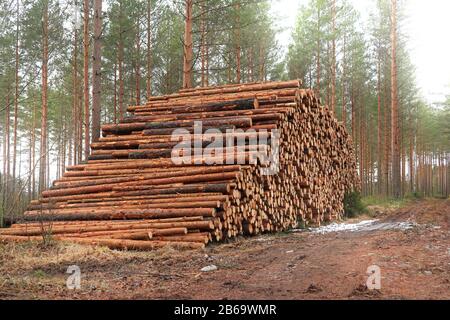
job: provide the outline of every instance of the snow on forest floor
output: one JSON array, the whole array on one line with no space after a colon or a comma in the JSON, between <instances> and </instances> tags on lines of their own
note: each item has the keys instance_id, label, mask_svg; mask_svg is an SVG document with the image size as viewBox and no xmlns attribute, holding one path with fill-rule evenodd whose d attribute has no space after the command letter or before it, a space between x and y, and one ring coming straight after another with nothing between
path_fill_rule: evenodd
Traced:
<instances>
[{"instance_id":1,"label":"snow on forest floor","mask_svg":"<svg viewBox=\"0 0 450 320\"><path fill-rule=\"evenodd\" d=\"M388 230L407 230L419 226L415 223L409 222L381 222L378 220L366 220L356 223L334 223L316 228L308 228L307 230L313 233L322 234L337 232L360 232L365 231Z\"/></svg>"}]
</instances>

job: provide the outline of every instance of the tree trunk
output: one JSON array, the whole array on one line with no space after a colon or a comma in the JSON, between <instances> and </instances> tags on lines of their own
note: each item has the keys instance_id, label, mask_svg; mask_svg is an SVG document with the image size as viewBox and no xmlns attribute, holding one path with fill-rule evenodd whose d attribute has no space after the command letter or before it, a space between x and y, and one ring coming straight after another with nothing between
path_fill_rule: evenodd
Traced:
<instances>
[{"instance_id":1,"label":"tree trunk","mask_svg":"<svg viewBox=\"0 0 450 320\"><path fill-rule=\"evenodd\" d=\"M79 121L78 126L78 135L77 140L78 148L78 152L77 156L78 156L77 161L79 164L82 160L83 152L83 130L84 126L83 117L83 107L82 109L83 104L83 100L84 94L83 89L81 83L79 83L78 86L78 117Z\"/></svg>"},{"instance_id":2,"label":"tree trunk","mask_svg":"<svg viewBox=\"0 0 450 320\"><path fill-rule=\"evenodd\" d=\"M185 30L184 39L184 51L183 74L183 89L192 88L193 72L193 40L192 27L193 20L192 22L193 16L193 0L185 0L186 10Z\"/></svg>"},{"instance_id":3,"label":"tree trunk","mask_svg":"<svg viewBox=\"0 0 450 320\"><path fill-rule=\"evenodd\" d=\"M101 58L102 36L102 0L94 0L94 38L93 61L93 69L92 73L93 81L92 80L93 86L92 93L93 97L92 112L92 139L95 143L99 140L100 136L100 127L101 105Z\"/></svg>"},{"instance_id":4,"label":"tree trunk","mask_svg":"<svg viewBox=\"0 0 450 320\"><path fill-rule=\"evenodd\" d=\"M343 121L345 128L346 126L347 121L346 108L346 98L345 94L346 88L345 84L346 80L345 78L346 74L346 35L344 35L343 46L343 53L342 72L342 108L341 113L342 111L341 120Z\"/></svg>"},{"instance_id":5,"label":"tree trunk","mask_svg":"<svg viewBox=\"0 0 450 320\"><path fill-rule=\"evenodd\" d=\"M32 142L31 146L32 154L31 162L32 168L30 171L31 177L31 183L32 187L31 189L32 199L34 199L36 192L35 170L36 164L35 156L36 150L36 113L37 113L35 100L34 102L33 100L33 115L32 136Z\"/></svg>"},{"instance_id":6,"label":"tree trunk","mask_svg":"<svg viewBox=\"0 0 450 320\"><path fill-rule=\"evenodd\" d=\"M232 59L231 54L230 52L228 55L228 60L227 75L228 83L231 83L232 81L232 68L231 63Z\"/></svg>"},{"instance_id":7,"label":"tree trunk","mask_svg":"<svg viewBox=\"0 0 450 320\"><path fill-rule=\"evenodd\" d=\"M253 47L250 47L248 51L248 66L247 71L248 69L247 76L247 82L254 82L254 52Z\"/></svg>"},{"instance_id":8,"label":"tree trunk","mask_svg":"<svg viewBox=\"0 0 450 320\"><path fill-rule=\"evenodd\" d=\"M16 37L15 42L16 40L15 47L15 85L14 108L14 128L13 151L13 165L12 174L13 186L12 191L15 195L16 168L17 152L17 138L18 118L18 114L19 84L19 35L20 13L20 5L19 0L17 0L16 4L17 6L16 11L17 9L16 16Z\"/></svg>"},{"instance_id":9,"label":"tree trunk","mask_svg":"<svg viewBox=\"0 0 450 320\"><path fill-rule=\"evenodd\" d=\"M320 10L318 7L317 12L317 49L316 56L317 54L316 61L316 94L319 99L320 99L320 88L321 68L320 49L321 49L320 42L321 37L320 34Z\"/></svg>"},{"instance_id":10,"label":"tree trunk","mask_svg":"<svg viewBox=\"0 0 450 320\"><path fill-rule=\"evenodd\" d=\"M33 158L33 146L32 148L33 142L33 138L34 134L33 129L34 131L34 126L33 124L29 131L29 146L28 150L29 154L28 159L28 175L29 175L27 183L28 191L28 201L32 201L32 186L31 188L32 182L32 175L34 163ZM34 116L33 114L32 119Z\"/></svg>"},{"instance_id":11,"label":"tree trunk","mask_svg":"<svg viewBox=\"0 0 450 320\"><path fill-rule=\"evenodd\" d=\"M332 40L332 51L331 56L332 54L331 60L332 58L331 77L332 77L331 82L331 109L335 114L336 102L336 0L332 0L332 33L333 31Z\"/></svg>"},{"instance_id":12,"label":"tree trunk","mask_svg":"<svg viewBox=\"0 0 450 320\"><path fill-rule=\"evenodd\" d=\"M265 49L263 43L260 43L259 46L260 51L259 54L260 58L259 65L260 63L259 70L259 75L260 73L259 81L262 82L266 80L265 65Z\"/></svg>"},{"instance_id":13,"label":"tree trunk","mask_svg":"<svg viewBox=\"0 0 450 320\"><path fill-rule=\"evenodd\" d=\"M414 176L415 178L414 169L414 142L412 126L411 126L410 130L409 143L409 189L410 193L414 193L415 192L414 185Z\"/></svg>"},{"instance_id":14,"label":"tree trunk","mask_svg":"<svg viewBox=\"0 0 450 320\"><path fill-rule=\"evenodd\" d=\"M403 138L403 134L401 140L400 138L401 162L401 197L404 197L406 193L405 191L406 181L406 150Z\"/></svg>"},{"instance_id":15,"label":"tree trunk","mask_svg":"<svg viewBox=\"0 0 450 320\"><path fill-rule=\"evenodd\" d=\"M41 129L40 156L41 158L40 163L39 186L39 191L41 192L45 190L47 186L47 180L46 182L47 172L47 162L48 158L47 151L47 144L48 138L47 134L48 130L47 126L48 106L48 99L47 95L48 85L48 0L44 0L43 25L43 32L42 47L43 51L42 62L42 106Z\"/></svg>"},{"instance_id":16,"label":"tree trunk","mask_svg":"<svg viewBox=\"0 0 450 320\"><path fill-rule=\"evenodd\" d=\"M206 56L207 58L206 52L207 48L206 47L206 18L205 5L201 3L201 18L200 25L201 47L201 86L204 87L206 86Z\"/></svg>"},{"instance_id":17,"label":"tree trunk","mask_svg":"<svg viewBox=\"0 0 450 320\"><path fill-rule=\"evenodd\" d=\"M355 97L354 88L354 81L352 78L351 91L351 98L350 96L351 102L351 129L353 142L355 145L355 149L356 147L356 137L357 139L356 132L356 123L355 119L356 115Z\"/></svg>"},{"instance_id":18,"label":"tree trunk","mask_svg":"<svg viewBox=\"0 0 450 320\"><path fill-rule=\"evenodd\" d=\"M385 77L384 82L384 106L385 110L384 113L384 132L385 130L384 150L384 195L389 197L390 193L390 179L391 175L390 173L391 145L391 141L390 110L388 101L388 97L389 91L387 83L389 78Z\"/></svg>"},{"instance_id":19,"label":"tree trunk","mask_svg":"<svg viewBox=\"0 0 450 320\"><path fill-rule=\"evenodd\" d=\"M152 59L151 54L152 56L151 45L151 0L148 0L147 5L147 80L146 87L147 95L147 99L152 96L151 91L151 82L152 76L151 78L152 66Z\"/></svg>"},{"instance_id":20,"label":"tree trunk","mask_svg":"<svg viewBox=\"0 0 450 320\"><path fill-rule=\"evenodd\" d=\"M380 52L381 50L379 42L378 53L377 76L377 102L378 106L377 113L377 151L378 155L377 166L377 183L378 187L377 191L380 196L382 193L383 181L383 164L382 166L383 161L382 138L382 123L381 100L381 56Z\"/></svg>"},{"instance_id":21,"label":"tree trunk","mask_svg":"<svg viewBox=\"0 0 450 320\"><path fill-rule=\"evenodd\" d=\"M358 117L358 122L357 126L359 131L358 135L359 139L359 157L360 175L362 186L363 195L366 195L367 184L365 173L365 154L364 152L366 143L364 135L364 115L363 104L362 102L359 106L358 114L357 119ZM359 89L358 91L358 98L359 96Z\"/></svg>"},{"instance_id":22,"label":"tree trunk","mask_svg":"<svg viewBox=\"0 0 450 320\"><path fill-rule=\"evenodd\" d=\"M397 74L397 33L397 0L391 0L392 7L391 30L391 96L391 109L392 117L391 115L392 139L392 190L394 198L400 198L401 183L400 160L400 152L399 129L398 93Z\"/></svg>"},{"instance_id":23,"label":"tree trunk","mask_svg":"<svg viewBox=\"0 0 450 320\"><path fill-rule=\"evenodd\" d=\"M135 84L136 102L135 100L136 105L140 105L141 103L141 90L140 86L141 71L140 50L140 40L141 42L140 35L140 20L138 16L136 23L136 51L135 72Z\"/></svg>"},{"instance_id":24,"label":"tree trunk","mask_svg":"<svg viewBox=\"0 0 450 320\"><path fill-rule=\"evenodd\" d=\"M331 63L330 44L328 40L326 43L326 60L328 64L329 68L328 72L327 72L325 81L326 83L326 93L325 100L326 98L325 104L327 107L331 107L330 101L331 102L330 96L331 82L330 77L332 66L331 68Z\"/></svg>"},{"instance_id":25,"label":"tree trunk","mask_svg":"<svg viewBox=\"0 0 450 320\"><path fill-rule=\"evenodd\" d=\"M77 164L77 156L79 148L78 139L78 134L79 122L81 121L79 117L78 102L78 30L76 25L74 31L74 38L73 61L73 97L72 95L73 102L72 106L73 122L73 164Z\"/></svg>"},{"instance_id":26,"label":"tree trunk","mask_svg":"<svg viewBox=\"0 0 450 320\"><path fill-rule=\"evenodd\" d=\"M113 120L116 125L117 123L117 64L118 66L117 60L114 65L114 85L113 83L114 89L114 101L113 105L114 109Z\"/></svg>"},{"instance_id":27,"label":"tree trunk","mask_svg":"<svg viewBox=\"0 0 450 320\"><path fill-rule=\"evenodd\" d=\"M120 119L121 121L124 117L125 112L124 101L124 84L123 69L124 49L122 24L123 22L123 13L122 0L120 0L119 3L119 43L118 53L119 75L119 109Z\"/></svg>"},{"instance_id":28,"label":"tree trunk","mask_svg":"<svg viewBox=\"0 0 450 320\"><path fill-rule=\"evenodd\" d=\"M89 130L90 122L89 94L89 10L90 12L89 4L89 0L84 0L84 6L83 4L84 12L84 39L83 37L84 45L84 149L85 159L87 159L89 155L90 151L89 147L90 143L90 128Z\"/></svg>"},{"instance_id":29,"label":"tree trunk","mask_svg":"<svg viewBox=\"0 0 450 320\"><path fill-rule=\"evenodd\" d=\"M235 40L236 68L236 83L241 83L241 41L240 36L241 38L240 21L240 4L239 0L238 0L235 5L236 14L235 23Z\"/></svg>"},{"instance_id":30,"label":"tree trunk","mask_svg":"<svg viewBox=\"0 0 450 320\"><path fill-rule=\"evenodd\" d=\"M205 67L206 71L205 80L205 86L209 86L209 72L210 74L209 65L209 57L210 51L208 43L208 37L207 39L208 33L208 24L207 22L205 29L206 27L206 34L205 47L206 45L205 52L206 56L205 61Z\"/></svg>"},{"instance_id":31,"label":"tree trunk","mask_svg":"<svg viewBox=\"0 0 450 320\"><path fill-rule=\"evenodd\" d=\"M5 120L5 131L4 154L4 167L3 171L5 176L4 181L3 204L3 212L7 211L8 205L9 190L10 170L10 98L8 94L6 97ZM6 91L9 92L9 87Z\"/></svg>"}]
</instances>

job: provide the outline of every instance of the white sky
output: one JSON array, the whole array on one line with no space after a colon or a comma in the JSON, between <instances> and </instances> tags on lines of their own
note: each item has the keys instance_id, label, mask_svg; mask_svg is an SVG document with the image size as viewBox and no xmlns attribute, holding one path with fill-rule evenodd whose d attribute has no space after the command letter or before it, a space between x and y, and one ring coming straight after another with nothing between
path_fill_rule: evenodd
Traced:
<instances>
[{"instance_id":1,"label":"white sky","mask_svg":"<svg viewBox=\"0 0 450 320\"><path fill-rule=\"evenodd\" d=\"M417 82L423 96L430 102L434 102L443 100L443 96L450 93L450 0L404 0L406 4L406 21L400 26L410 39L409 42L410 54L412 61L417 68L416 72ZM306 4L309 0L273 0L273 9L274 13L280 16L279 25L285 30L279 36L280 45L286 46L289 41L291 32L294 25L300 4ZM368 16L373 7L375 0L349 0L361 13L364 21Z\"/></svg>"}]
</instances>

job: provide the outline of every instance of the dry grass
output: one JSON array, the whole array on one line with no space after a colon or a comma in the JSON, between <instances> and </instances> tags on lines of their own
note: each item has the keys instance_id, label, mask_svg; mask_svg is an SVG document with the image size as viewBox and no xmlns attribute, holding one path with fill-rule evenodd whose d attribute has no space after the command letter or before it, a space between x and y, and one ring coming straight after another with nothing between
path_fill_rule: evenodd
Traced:
<instances>
[{"instance_id":1,"label":"dry grass","mask_svg":"<svg viewBox=\"0 0 450 320\"><path fill-rule=\"evenodd\" d=\"M181 255L184 253L171 248L163 248L158 250L146 252L130 251L123 251L111 250L105 247L93 246L87 246L70 243L60 242L53 242L49 245L45 245L40 242L29 242L25 243L18 243L0 244L0 272L3 274L11 273L12 270L26 270L44 268L50 265L75 263L76 264L99 262L105 263L114 261L119 262L122 260L137 259L163 259L177 255Z\"/></svg>"},{"instance_id":2,"label":"dry grass","mask_svg":"<svg viewBox=\"0 0 450 320\"><path fill-rule=\"evenodd\" d=\"M145 263L159 263L170 258L183 260L188 259L193 254L188 252L180 252L170 248L165 248L149 252L123 251L111 250L105 247L85 246L71 243L55 242L45 245L41 242L30 242L26 243L18 243L0 244L0 299L32 299L41 298L46 296L43 292L52 292L52 296L63 298L73 298L76 293L68 292L66 286L67 268L73 264L81 267L84 286L88 292L92 288L99 290L110 290L101 278L106 277L113 278L134 262ZM100 276L95 275L102 270Z\"/></svg>"}]
</instances>

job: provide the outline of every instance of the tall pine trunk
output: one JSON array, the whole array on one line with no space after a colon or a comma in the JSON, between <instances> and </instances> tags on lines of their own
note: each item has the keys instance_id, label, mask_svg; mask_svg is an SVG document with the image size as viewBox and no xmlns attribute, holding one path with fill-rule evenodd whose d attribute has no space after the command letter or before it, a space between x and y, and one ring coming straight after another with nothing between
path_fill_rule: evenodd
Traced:
<instances>
[{"instance_id":1,"label":"tall pine trunk","mask_svg":"<svg viewBox=\"0 0 450 320\"><path fill-rule=\"evenodd\" d=\"M92 80L93 86L92 93L93 97L92 112L92 141L97 142L100 138L101 94L101 66L102 26L102 0L94 0L94 35L93 58L93 69L92 73L93 81Z\"/></svg>"},{"instance_id":2,"label":"tall pine trunk","mask_svg":"<svg viewBox=\"0 0 450 320\"><path fill-rule=\"evenodd\" d=\"M377 125L377 151L378 155L377 164L377 183L378 187L377 190L379 195L383 194L382 193L383 183L383 170L384 170L383 166L382 131L382 120L381 97L381 45L379 41L378 45L377 66Z\"/></svg>"},{"instance_id":3,"label":"tall pine trunk","mask_svg":"<svg viewBox=\"0 0 450 320\"><path fill-rule=\"evenodd\" d=\"M332 76L331 83L331 109L334 113L336 112L335 107L336 109L336 0L332 0L332 30L333 34L332 36L332 40L331 65L332 63L331 70L331 78Z\"/></svg>"},{"instance_id":4,"label":"tall pine trunk","mask_svg":"<svg viewBox=\"0 0 450 320\"><path fill-rule=\"evenodd\" d=\"M89 10L89 0L84 0L84 6L83 4L84 14L84 27L83 29L84 35L83 39L84 43L84 90L84 150L85 158L89 157L90 149L90 119L89 96Z\"/></svg>"},{"instance_id":5,"label":"tall pine trunk","mask_svg":"<svg viewBox=\"0 0 450 320\"><path fill-rule=\"evenodd\" d=\"M414 137L411 117L410 119L410 123L409 142L409 189L410 193L414 193L415 192L414 185L415 172L414 171Z\"/></svg>"},{"instance_id":6,"label":"tall pine trunk","mask_svg":"<svg viewBox=\"0 0 450 320\"><path fill-rule=\"evenodd\" d=\"M151 0L148 0L147 5L147 80L146 85L147 99L152 96L151 91L152 69L152 61L151 40L151 15L152 17L151 10Z\"/></svg>"},{"instance_id":7,"label":"tall pine trunk","mask_svg":"<svg viewBox=\"0 0 450 320\"><path fill-rule=\"evenodd\" d=\"M73 99L72 103L73 125L73 138L72 136L73 144L73 153L72 151L73 160L74 161L70 160L73 164L77 164L78 155L79 149L78 136L79 124L81 120L80 118L78 102L78 83L79 85L78 76L78 31L77 26L75 26L74 33L74 37L73 60L73 77L72 99Z\"/></svg>"},{"instance_id":8,"label":"tall pine trunk","mask_svg":"<svg viewBox=\"0 0 450 320\"><path fill-rule=\"evenodd\" d=\"M392 193L395 198L400 198L401 194L401 170L399 128L398 94L397 73L397 4L397 0L391 0L392 7L391 28L391 109L392 117L391 115L392 138Z\"/></svg>"},{"instance_id":9,"label":"tall pine trunk","mask_svg":"<svg viewBox=\"0 0 450 320\"><path fill-rule=\"evenodd\" d=\"M2 212L6 212L8 208L9 200L8 202L9 194L10 172L10 98L8 93L6 97L5 120L5 130L4 153L3 157L4 161L4 166L3 171L5 176L4 180L3 195L2 200L3 198L3 208ZM9 87L6 91L9 92Z\"/></svg>"},{"instance_id":10,"label":"tall pine trunk","mask_svg":"<svg viewBox=\"0 0 450 320\"><path fill-rule=\"evenodd\" d=\"M31 198L34 199L36 192L36 183L35 179L36 175L35 174L36 162L35 158L36 150L36 115L37 111L36 104L33 97L33 120L31 136L32 141L31 144L31 160L30 162L31 168L30 172L31 176Z\"/></svg>"},{"instance_id":11,"label":"tall pine trunk","mask_svg":"<svg viewBox=\"0 0 450 320\"><path fill-rule=\"evenodd\" d=\"M241 32L241 28L240 23L241 25L240 16L240 0L237 0L235 4L235 31L234 29L235 37L235 44L236 66L236 83L239 84L241 83Z\"/></svg>"},{"instance_id":12,"label":"tall pine trunk","mask_svg":"<svg viewBox=\"0 0 450 320\"><path fill-rule=\"evenodd\" d=\"M320 99L320 93L321 67L320 50L321 52L320 38L321 40L320 31L320 19L321 15L320 13L320 9L318 6L317 11L317 38L316 67L316 94L319 99Z\"/></svg>"},{"instance_id":13,"label":"tall pine trunk","mask_svg":"<svg viewBox=\"0 0 450 320\"><path fill-rule=\"evenodd\" d=\"M205 6L206 5L202 4L200 5L201 9L200 25L201 49L201 86L203 87L207 86L206 79L207 79L206 74L207 73L206 68L207 63L206 60L207 56L206 52L207 48L206 41L206 15Z\"/></svg>"},{"instance_id":14,"label":"tall pine trunk","mask_svg":"<svg viewBox=\"0 0 450 320\"><path fill-rule=\"evenodd\" d=\"M384 149L384 195L389 196L390 194L390 186L391 168L390 164L391 154L391 137L390 114L390 110L388 102L388 96L389 92L388 87L388 79L387 76L384 80L384 105L385 109L384 114L384 128L385 132L384 141L385 148Z\"/></svg>"},{"instance_id":15,"label":"tall pine trunk","mask_svg":"<svg viewBox=\"0 0 450 320\"><path fill-rule=\"evenodd\" d=\"M342 108L341 113L342 111L341 119L344 124L345 128L347 124L346 105L346 87L345 85L346 81L345 76L346 78L346 35L344 35L343 46L343 51L342 72Z\"/></svg>"},{"instance_id":16,"label":"tall pine trunk","mask_svg":"<svg viewBox=\"0 0 450 320\"><path fill-rule=\"evenodd\" d=\"M19 78L19 36L20 14L20 4L19 0L17 0L16 4L17 8L16 17L16 27L15 50L15 84L14 107L14 124L13 155L13 163L12 174L13 186L12 191L15 195L16 177L16 172L17 150L17 144L18 140L17 138L18 130L18 126L19 92L20 79Z\"/></svg>"},{"instance_id":17,"label":"tall pine trunk","mask_svg":"<svg viewBox=\"0 0 450 320\"><path fill-rule=\"evenodd\" d=\"M117 63L118 65L117 61L115 61L114 66L114 81L113 86L114 94L113 111L114 109L113 116L113 120L116 125L117 121Z\"/></svg>"},{"instance_id":18,"label":"tall pine trunk","mask_svg":"<svg viewBox=\"0 0 450 320\"><path fill-rule=\"evenodd\" d=\"M266 76L265 53L265 47L263 42L261 40L261 43L259 43L259 81L263 82L266 80Z\"/></svg>"},{"instance_id":19,"label":"tall pine trunk","mask_svg":"<svg viewBox=\"0 0 450 320\"><path fill-rule=\"evenodd\" d=\"M124 53L123 30L122 26L123 20L123 5L122 0L119 0L119 39L118 48L119 80L119 107L120 121L124 118L125 113L124 100L124 78L123 65Z\"/></svg>"},{"instance_id":20,"label":"tall pine trunk","mask_svg":"<svg viewBox=\"0 0 450 320\"><path fill-rule=\"evenodd\" d=\"M48 157L47 153L48 133L47 121L48 115L48 69L48 0L44 0L43 17L43 32L42 47L43 51L42 60L42 105L41 128L40 155L39 191L40 192L44 191L47 186L47 169Z\"/></svg>"},{"instance_id":21,"label":"tall pine trunk","mask_svg":"<svg viewBox=\"0 0 450 320\"><path fill-rule=\"evenodd\" d=\"M135 101L136 105L140 105L141 103L141 83L140 85L141 77L141 67L140 44L141 40L140 35L140 25L139 27L140 20L138 16L136 23L136 46L135 77Z\"/></svg>"},{"instance_id":22,"label":"tall pine trunk","mask_svg":"<svg viewBox=\"0 0 450 320\"><path fill-rule=\"evenodd\" d=\"M192 88L193 74L193 36L192 31L193 25L192 27L193 21L193 0L185 0L186 11L185 24L184 40L183 71L183 89Z\"/></svg>"}]
</instances>

